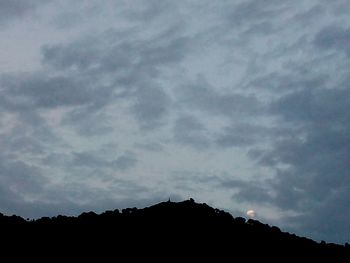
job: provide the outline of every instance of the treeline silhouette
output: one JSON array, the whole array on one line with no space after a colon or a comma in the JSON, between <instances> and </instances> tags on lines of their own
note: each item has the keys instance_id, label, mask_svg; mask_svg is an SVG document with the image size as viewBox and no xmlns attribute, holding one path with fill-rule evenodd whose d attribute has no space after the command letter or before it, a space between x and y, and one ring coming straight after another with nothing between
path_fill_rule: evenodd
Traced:
<instances>
[{"instance_id":1,"label":"treeline silhouette","mask_svg":"<svg viewBox=\"0 0 350 263\"><path fill-rule=\"evenodd\" d=\"M163 202L143 209L129 208L121 210L106 211L100 214L89 212L83 213L76 217L60 215L52 218L44 217L36 220L24 219L18 216L6 216L0 213L0 233L3 251L10 249L14 251L24 251L32 256L41 251L50 251L51 255L63 255L67 253L74 253L86 257L99 255L117 258L125 255L131 259L159 257L164 254L164 261L170 261L175 258L183 260L191 258L204 259L212 258L233 261L243 257L247 261L262 260L283 261L304 259L331 260L350 259L350 249L348 244L342 245L327 243L323 241L319 243L307 238L301 237L282 231L277 227L264 224L256 220L239 217L234 218L230 213L210 207L206 204L200 204L192 199L180 202Z\"/></svg>"}]
</instances>

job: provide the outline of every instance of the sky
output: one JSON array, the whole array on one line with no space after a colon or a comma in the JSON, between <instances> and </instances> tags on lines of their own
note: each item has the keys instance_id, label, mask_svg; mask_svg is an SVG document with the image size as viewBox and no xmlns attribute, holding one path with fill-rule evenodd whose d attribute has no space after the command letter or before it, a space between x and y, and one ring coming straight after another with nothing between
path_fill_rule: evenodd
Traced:
<instances>
[{"instance_id":1,"label":"sky","mask_svg":"<svg viewBox=\"0 0 350 263\"><path fill-rule=\"evenodd\" d=\"M246 211L253 209L258 220L319 241L342 243L350 241L350 87L350 2L346 0L234 0L230 1L112 0L99 1L41 0L0 0L0 211L5 214L16 214L26 218L61 215L76 215L88 210L99 212L109 209L146 206L170 199L176 201L190 198L230 212L235 216L245 215Z\"/></svg>"}]
</instances>

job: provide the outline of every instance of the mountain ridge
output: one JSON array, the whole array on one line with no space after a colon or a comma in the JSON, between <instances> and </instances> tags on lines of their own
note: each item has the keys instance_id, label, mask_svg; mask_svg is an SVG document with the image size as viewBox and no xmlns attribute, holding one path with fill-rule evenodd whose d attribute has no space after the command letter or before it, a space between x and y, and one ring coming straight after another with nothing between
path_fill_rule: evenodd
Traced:
<instances>
[{"instance_id":1,"label":"mountain ridge","mask_svg":"<svg viewBox=\"0 0 350 263\"><path fill-rule=\"evenodd\" d=\"M92 212L85 212L76 217L59 215L54 217L44 217L34 220L26 220L18 216L6 216L0 213L0 229L3 239L12 240L17 246L29 248L30 244L22 241L28 237L40 247L45 247L50 243L53 247L62 246L66 248L77 246L88 247L97 251L110 247L119 251L152 249L154 247L160 248L164 252L171 248L176 248L179 254L192 254L196 251L202 251L210 255L229 255L233 253L238 257L249 254L251 258L255 257L272 259L287 255L297 258L330 259L350 258L350 249L348 244L342 245L323 242L319 243L310 239L286 232L282 232L278 227L268 225L252 219L247 220L242 217L234 217L229 213L219 209L211 207L205 203L197 203L192 199L179 202L166 201L147 207L139 209L135 207L122 209L108 210L99 214Z\"/></svg>"}]
</instances>

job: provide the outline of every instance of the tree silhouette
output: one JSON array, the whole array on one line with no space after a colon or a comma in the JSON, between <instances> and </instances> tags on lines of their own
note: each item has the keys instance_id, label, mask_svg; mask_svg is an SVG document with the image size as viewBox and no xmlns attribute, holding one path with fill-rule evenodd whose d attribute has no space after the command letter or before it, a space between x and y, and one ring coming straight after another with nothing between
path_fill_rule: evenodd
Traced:
<instances>
[{"instance_id":1,"label":"tree silhouette","mask_svg":"<svg viewBox=\"0 0 350 263\"><path fill-rule=\"evenodd\" d=\"M70 251L88 254L96 252L115 256L117 252L133 258L139 255L158 255L165 252L169 255L162 261L181 255L180 260L185 260L184 256L188 255L205 260L212 256L216 259L247 257L251 259L267 260L294 259L331 260L335 262L341 259L350 259L350 247L347 242L344 246L323 242L318 243L310 239L283 232L277 227L264 224L256 220L239 217L234 218L230 213L210 207L206 204L198 204L192 199L180 202L173 202L169 200L143 209L134 208L125 208L121 212L117 209L97 214L91 211L83 213L77 217L71 217L60 215L51 218L45 217L35 220L26 220L17 216L6 216L0 213L0 231L3 243L7 244L10 249L16 247L17 252L29 247L33 251L45 249L59 248L61 253ZM73 250L81 246L84 250ZM22 243L26 239L31 241Z\"/></svg>"}]
</instances>

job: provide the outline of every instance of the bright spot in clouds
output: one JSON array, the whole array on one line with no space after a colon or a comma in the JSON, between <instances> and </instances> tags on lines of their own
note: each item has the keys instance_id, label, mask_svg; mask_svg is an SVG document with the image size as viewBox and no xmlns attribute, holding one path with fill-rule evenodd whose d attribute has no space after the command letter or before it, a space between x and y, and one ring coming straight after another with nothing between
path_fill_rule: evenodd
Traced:
<instances>
[{"instance_id":1,"label":"bright spot in clouds","mask_svg":"<svg viewBox=\"0 0 350 263\"><path fill-rule=\"evenodd\" d=\"M253 210L248 210L246 213L248 217L253 218L257 217L256 216L256 212Z\"/></svg>"}]
</instances>

